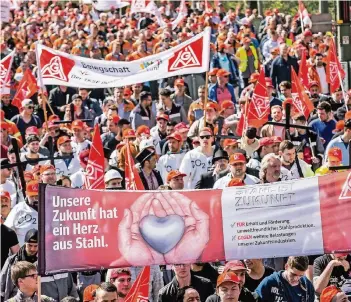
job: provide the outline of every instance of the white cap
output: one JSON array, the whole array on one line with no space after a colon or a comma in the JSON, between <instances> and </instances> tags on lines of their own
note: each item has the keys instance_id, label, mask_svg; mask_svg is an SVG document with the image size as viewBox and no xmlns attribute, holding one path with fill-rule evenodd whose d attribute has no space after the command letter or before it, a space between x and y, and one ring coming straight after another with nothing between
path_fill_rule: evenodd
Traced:
<instances>
[{"instance_id":1,"label":"white cap","mask_svg":"<svg viewBox=\"0 0 351 302\"><path fill-rule=\"evenodd\" d=\"M145 149L150 147L155 148L153 141L153 139L151 138L147 139L143 139L140 143L139 148L140 152Z\"/></svg>"},{"instance_id":2,"label":"white cap","mask_svg":"<svg viewBox=\"0 0 351 302\"><path fill-rule=\"evenodd\" d=\"M104 177L104 182L106 183L113 179L122 179L122 177L120 173L116 170L114 169L110 169L112 170L107 171Z\"/></svg>"},{"instance_id":3,"label":"white cap","mask_svg":"<svg viewBox=\"0 0 351 302\"><path fill-rule=\"evenodd\" d=\"M30 104L33 104L33 101L30 99L25 99L21 102L21 106L24 107Z\"/></svg>"}]
</instances>

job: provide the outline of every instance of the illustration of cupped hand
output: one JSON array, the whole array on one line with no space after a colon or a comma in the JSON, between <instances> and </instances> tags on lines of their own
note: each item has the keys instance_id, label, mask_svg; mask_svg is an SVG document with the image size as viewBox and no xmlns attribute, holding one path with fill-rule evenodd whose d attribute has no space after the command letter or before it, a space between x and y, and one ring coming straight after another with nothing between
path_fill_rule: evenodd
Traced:
<instances>
[{"instance_id":1,"label":"illustration of cupped hand","mask_svg":"<svg viewBox=\"0 0 351 302\"><path fill-rule=\"evenodd\" d=\"M140 196L131 207L131 209L125 209L124 216L119 225L118 230L118 244L119 250L124 258L130 265L139 266L156 263L164 263L165 261L163 255L155 250L142 238L139 227L140 221L144 217L149 215L155 197L153 193L147 193Z\"/></svg>"}]
</instances>

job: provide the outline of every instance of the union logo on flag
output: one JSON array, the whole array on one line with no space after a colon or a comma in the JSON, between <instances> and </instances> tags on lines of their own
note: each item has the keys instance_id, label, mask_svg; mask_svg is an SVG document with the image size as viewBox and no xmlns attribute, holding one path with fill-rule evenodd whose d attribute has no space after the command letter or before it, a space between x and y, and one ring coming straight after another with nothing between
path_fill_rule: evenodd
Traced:
<instances>
[{"instance_id":1,"label":"union logo on flag","mask_svg":"<svg viewBox=\"0 0 351 302\"><path fill-rule=\"evenodd\" d=\"M53 78L67 82L68 82L68 75L76 63L74 61L59 55L55 55L48 51L43 49L40 58L41 73L43 78Z\"/></svg>"},{"instance_id":2,"label":"union logo on flag","mask_svg":"<svg viewBox=\"0 0 351 302\"><path fill-rule=\"evenodd\" d=\"M3 64L0 64L0 80L1 84L5 84L7 73L8 70L7 69Z\"/></svg>"},{"instance_id":3,"label":"union logo on flag","mask_svg":"<svg viewBox=\"0 0 351 302\"><path fill-rule=\"evenodd\" d=\"M198 40L177 51L174 55L169 61L169 66L168 70L169 72L192 67L201 67L202 65L202 54L203 42L203 38L202 38Z\"/></svg>"},{"instance_id":4,"label":"union logo on flag","mask_svg":"<svg viewBox=\"0 0 351 302\"><path fill-rule=\"evenodd\" d=\"M343 186L342 190L340 194L339 199L351 199L351 173L349 173L347 178Z\"/></svg>"}]
</instances>

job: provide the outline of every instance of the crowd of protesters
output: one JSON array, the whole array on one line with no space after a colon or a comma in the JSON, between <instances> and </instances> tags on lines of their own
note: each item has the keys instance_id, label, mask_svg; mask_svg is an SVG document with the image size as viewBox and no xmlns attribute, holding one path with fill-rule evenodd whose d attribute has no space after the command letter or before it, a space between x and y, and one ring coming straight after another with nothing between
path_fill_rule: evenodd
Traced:
<instances>
[{"instance_id":1,"label":"crowd of protesters","mask_svg":"<svg viewBox=\"0 0 351 302\"><path fill-rule=\"evenodd\" d=\"M187 3L188 14L174 30L171 23L179 12L179 2L161 0L158 6L166 25L160 28L154 15L146 13L130 14L129 8L117 9L113 7L107 12L99 12L90 4L50 1L25 1L12 11L10 22L1 24L1 59L15 49L11 75L11 90L1 95L1 301L38 301L38 182L70 188L83 188L92 139L94 125L99 125L104 149L105 167L104 182L107 190L125 190L125 156L129 148L135 160L145 190L221 189L226 187L271 183L334 173L330 168L349 165L349 144L351 137L351 92L340 89L331 93L326 74L326 54L335 35L331 32L312 34L309 22L301 22L300 17L279 12L277 8L267 9L263 16L248 8L226 9L223 4L208 9L203 2ZM351 288L351 256L346 253L267 259L250 259L217 263L177 264L151 267L149 301L174 302L299 301L350 302ZM22 100L20 108L10 103L26 70L30 70L37 77L35 42L70 54L99 60L120 61L133 61L171 48L202 32L207 26L211 27L211 54L208 84L203 74L203 83L194 89L199 94L190 96L191 81L186 77L169 78L110 89L94 89L46 86L48 105L46 119L42 92ZM41 301L123 301L141 269L133 267L98 271L53 274L41 277ZM286 123L285 103L292 97L291 68L298 73L302 52L307 56L309 85L306 90L315 107L308 118L298 114L290 116L292 126L288 130L282 125L267 124L258 129L249 125L238 138L236 131L241 114L252 96L261 68L264 68L267 92L271 107L270 119L275 122ZM26 187L22 189L17 166L8 169L2 166L15 163L18 155L22 163ZM17 140L20 152L13 146L13 139ZM61 120L72 121L64 124L54 123ZM293 126L311 126L308 130Z\"/></svg>"}]
</instances>

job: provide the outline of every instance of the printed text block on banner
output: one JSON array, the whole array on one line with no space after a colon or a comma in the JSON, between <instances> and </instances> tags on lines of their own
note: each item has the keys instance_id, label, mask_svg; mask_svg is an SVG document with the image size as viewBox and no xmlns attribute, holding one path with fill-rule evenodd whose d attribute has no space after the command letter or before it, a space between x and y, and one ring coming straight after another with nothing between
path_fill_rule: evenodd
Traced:
<instances>
[{"instance_id":1,"label":"printed text block on banner","mask_svg":"<svg viewBox=\"0 0 351 302\"><path fill-rule=\"evenodd\" d=\"M286 256L288 250L290 255L306 255L323 254L323 244L319 197L318 181L316 178L251 186L227 188L222 191L222 210L225 254L226 259L262 258Z\"/></svg>"}]
</instances>

